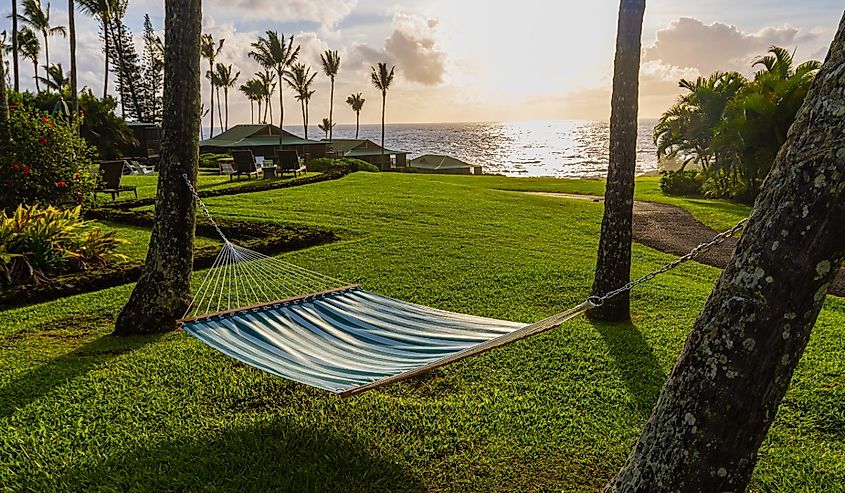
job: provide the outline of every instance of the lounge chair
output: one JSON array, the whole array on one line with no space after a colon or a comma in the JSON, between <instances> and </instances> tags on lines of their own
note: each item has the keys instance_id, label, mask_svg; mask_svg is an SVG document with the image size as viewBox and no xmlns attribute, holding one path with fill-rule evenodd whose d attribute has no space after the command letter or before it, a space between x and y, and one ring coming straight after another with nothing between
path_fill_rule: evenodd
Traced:
<instances>
[{"instance_id":1,"label":"lounge chair","mask_svg":"<svg viewBox=\"0 0 845 493\"><path fill-rule=\"evenodd\" d=\"M236 175L239 179L241 175L246 175L248 179L254 175L258 177L260 170L257 168L254 156L251 150L233 150L232 154L235 169L234 173L230 174L230 179Z\"/></svg>"},{"instance_id":2,"label":"lounge chair","mask_svg":"<svg viewBox=\"0 0 845 493\"><path fill-rule=\"evenodd\" d=\"M295 178L300 173L306 173L306 167L301 164L298 154L295 150L279 150L277 153L277 157L278 169L281 176L285 173L293 173Z\"/></svg>"},{"instance_id":3,"label":"lounge chair","mask_svg":"<svg viewBox=\"0 0 845 493\"><path fill-rule=\"evenodd\" d=\"M123 186L120 184L123 173L124 165L124 161L120 160L114 161L104 161L99 164L99 172L102 178L103 185L95 190L94 194L95 198L98 192L108 193L112 195L112 200L119 196L121 192L133 192L136 198L138 198L137 187L133 186Z\"/></svg>"},{"instance_id":4,"label":"lounge chair","mask_svg":"<svg viewBox=\"0 0 845 493\"><path fill-rule=\"evenodd\" d=\"M128 160L127 164L131 171L131 175L148 175L156 172L153 167L148 167L141 164L135 160Z\"/></svg>"},{"instance_id":5,"label":"lounge chair","mask_svg":"<svg viewBox=\"0 0 845 493\"><path fill-rule=\"evenodd\" d=\"M218 162L219 172L220 175L232 175L236 172L233 166L234 162L232 158L221 158L216 162Z\"/></svg>"}]
</instances>

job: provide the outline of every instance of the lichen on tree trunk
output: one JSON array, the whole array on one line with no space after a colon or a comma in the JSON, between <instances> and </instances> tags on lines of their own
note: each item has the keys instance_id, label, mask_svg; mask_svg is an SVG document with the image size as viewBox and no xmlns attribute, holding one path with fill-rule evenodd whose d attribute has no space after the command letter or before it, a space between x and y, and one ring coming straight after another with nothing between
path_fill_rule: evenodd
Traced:
<instances>
[{"instance_id":1,"label":"lichen on tree trunk","mask_svg":"<svg viewBox=\"0 0 845 493\"><path fill-rule=\"evenodd\" d=\"M189 304L193 254L195 219L195 205L191 194L183 179L185 173L195 183L198 165L200 110L200 66L201 0L167 0L165 4L165 74L162 137L156 205L156 216L147 256L142 274L126 305L119 315L116 323L115 334L122 335L151 333L171 330L176 327L175 321L183 314Z\"/></svg>"},{"instance_id":2,"label":"lichen on tree trunk","mask_svg":"<svg viewBox=\"0 0 845 493\"><path fill-rule=\"evenodd\" d=\"M645 8L645 0L621 0L619 14L613 85L609 165L605 197L605 209L602 224L597 263L592 295L601 296L626 284L630 278L634 184L636 160L638 101L638 84L640 61L642 25ZM628 293L624 292L602 306L587 313L590 318L607 321L624 321L630 318Z\"/></svg>"},{"instance_id":3,"label":"lichen on tree trunk","mask_svg":"<svg viewBox=\"0 0 845 493\"><path fill-rule=\"evenodd\" d=\"M767 433L807 343L833 277L845 256L845 79L845 22L843 18L827 59L812 88L754 206L750 221L733 257L703 309L641 435L622 470L606 489L615 492L654 491L745 491L757 459L757 451Z\"/></svg>"}]
</instances>

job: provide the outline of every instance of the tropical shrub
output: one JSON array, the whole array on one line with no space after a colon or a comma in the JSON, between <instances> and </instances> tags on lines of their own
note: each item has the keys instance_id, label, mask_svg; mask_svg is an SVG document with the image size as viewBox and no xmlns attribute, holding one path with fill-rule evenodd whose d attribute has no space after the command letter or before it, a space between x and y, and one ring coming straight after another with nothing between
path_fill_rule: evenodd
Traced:
<instances>
[{"instance_id":1,"label":"tropical shrub","mask_svg":"<svg viewBox=\"0 0 845 493\"><path fill-rule=\"evenodd\" d=\"M784 49L772 46L768 55L754 60L753 67L761 67L750 82L738 73L717 73L708 78L699 78L693 82L682 80L680 85L689 92L681 96L676 104L664 113L654 130L654 141L658 148L658 158L679 158L684 164L697 163L705 172L705 180L702 189L707 196L729 198L749 203L755 199L798 112L821 65L819 61L809 61L796 67L792 55Z\"/></svg>"},{"instance_id":2,"label":"tropical shrub","mask_svg":"<svg viewBox=\"0 0 845 493\"><path fill-rule=\"evenodd\" d=\"M11 112L9 124L12 138L8 154L0 157L0 181L3 192L0 197L0 208L7 209L22 203L54 204L64 202L81 203L85 196L94 190L99 178L92 172L92 159L95 151L77 134L81 119L67 122L31 108L17 108Z\"/></svg>"},{"instance_id":3,"label":"tropical shrub","mask_svg":"<svg viewBox=\"0 0 845 493\"><path fill-rule=\"evenodd\" d=\"M678 170L676 171L662 171L661 174L660 186L663 193L667 195L688 196L694 196L702 194L702 187L705 177L702 171L696 170Z\"/></svg>"},{"instance_id":4,"label":"tropical shrub","mask_svg":"<svg viewBox=\"0 0 845 493\"><path fill-rule=\"evenodd\" d=\"M84 117L79 128L79 135L85 139L88 144L96 148L99 159L106 160L131 155L138 145L137 140L125 120L116 115L117 101L110 96L99 100L89 89L80 93L78 101L80 109L80 115ZM65 109L59 93L43 91L37 94L10 92L10 104L19 107L30 107L52 114L63 113ZM64 94L63 99L68 100L70 94Z\"/></svg>"},{"instance_id":5,"label":"tropical shrub","mask_svg":"<svg viewBox=\"0 0 845 493\"><path fill-rule=\"evenodd\" d=\"M200 155L199 167L203 169L208 169L219 170L218 159L223 158L231 158L231 154L225 153L227 154L206 153Z\"/></svg>"},{"instance_id":6,"label":"tropical shrub","mask_svg":"<svg viewBox=\"0 0 845 493\"><path fill-rule=\"evenodd\" d=\"M309 171L320 172L327 172L331 167L344 166L349 167L354 172L360 171L367 172L377 172L379 171L378 167L365 161L356 159L348 158L333 159L331 158L315 158L317 159L312 159L307 162L307 168Z\"/></svg>"},{"instance_id":7,"label":"tropical shrub","mask_svg":"<svg viewBox=\"0 0 845 493\"><path fill-rule=\"evenodd\" d=\"M45 207L20 205L12 214L0 213L0 284L11 285L26 283L38 283L53 275L105 265L113 260L126 259L123 255L116 253L117 247L126 241L116 237L112 232L104 233L82 219L80 206L64 210L51 206Z\"/></svg>"}]
</instances>

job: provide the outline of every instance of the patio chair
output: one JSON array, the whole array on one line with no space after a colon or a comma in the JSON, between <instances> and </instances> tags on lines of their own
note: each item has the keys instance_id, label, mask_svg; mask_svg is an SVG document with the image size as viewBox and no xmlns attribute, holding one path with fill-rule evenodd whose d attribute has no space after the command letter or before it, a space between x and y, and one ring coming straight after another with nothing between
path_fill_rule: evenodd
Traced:
<instances>
[{"instance_id":1,"label":"patio chair","mask_svg":"<svg viewBox=\"0 0 845 493\"><path fill-rule=\"evenodd\" d=\"M298 154L295 150L279 150L277 153L277 160L279 173L283 176L286 173L293 173L295 178L300 173L306 173L306 167L301 164Z\"/></svg>"},{"instance_id":2,"label":"patio chair","mask_svg":"<svg viewBox=\"0 0 845 493\"><path fill-rule=\"evenodd\" d=\"M123 186L120 184L123 172L125 162L119 159L114 161L104 161L99 164L99 172L102 178L102 186L97 188L94 193L95 199L97 192L110 193L113 201L119 196L121 192L133 192L136 198L138 198L137 187L133 186Z\"/></svg>"},{"instance_id":3,"label":"patio chair","mask_svg":"<svg viewBox=\"0 0 845 493\"><path fill-rule=\"evenodd\" d=\"M234 166L235 170L234 173L230 174L230 179L236 175L239 179L241 175L246 175L248 179L255 174L256 178L261 171L257 168L254 156L251 150L233 150L232 155L234 162Z\"/></svg>"},{"instance_id":4,"label":"patio chair","mask_svg":"<svg viewBox=\"0 0 845 493\"><path fill-rule=\"evenodd\" d=\"M232 175L236 172L233 166L234 162L232 158L219 158L217 161L219 169L219 175Z\"/></svg>"},{"instance_id":5,"label":"patio chair","mask_svg":"<svg viewBox=\"0 0 845 493\"><path fill-rule=\"evenodd\" d=\"M148 167L141 164L135 160L128 160L127 164L131 171L131 175L146 175L153 174L156 170L152 167Z\"/></svg>"}]
</instances>

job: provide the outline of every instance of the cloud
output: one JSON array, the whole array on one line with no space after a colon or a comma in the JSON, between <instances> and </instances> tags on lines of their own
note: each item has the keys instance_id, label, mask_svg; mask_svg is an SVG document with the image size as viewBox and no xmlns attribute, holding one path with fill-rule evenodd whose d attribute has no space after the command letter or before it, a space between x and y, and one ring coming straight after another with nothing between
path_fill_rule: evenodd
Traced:
<instances>
[{"instance_id":1,"label":"cloud","mask_svg":"<svg viewBox=\"0 0 845 493\"><path fill-rule=\"evenodd\" d=\"M233 19L246 19L267 21L288 22L306 21L319 23L324 29L330 29L350 14L357 5L357 0L287 0L283 1L275 0L210 0L205 8L206 12L214 12L215 16Z\"/></svg>"},{"instance_id":2,"label":"cloud","mask_svg":"<svg viewBox=\"0 0 845 493\"><path fill-rule=\"evenodd\" d=\"M751 71L750 65L754 58L765 53L772 44L789 48L815 42L824 36L823 32L815 31L804 34L797 28L786 25L779 27L767 27L755 33L746 33L731 25L717 22L707 25L695 18L681 17L657 32L654 44L644 50L644 62L657 61L670 66L695 69L704 75L715 71L735 70L747 73Z\"/></svg>"}]
</instances>

